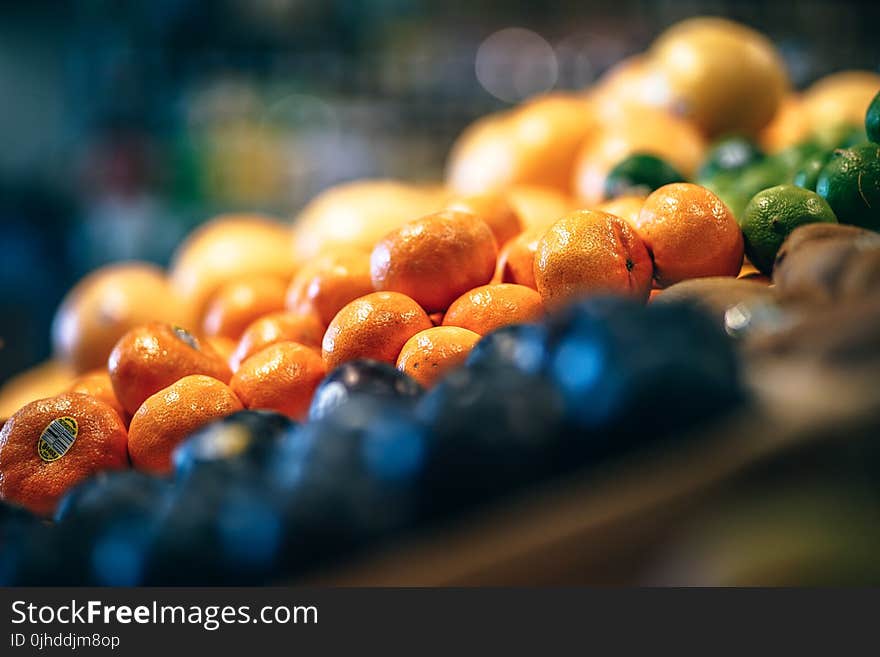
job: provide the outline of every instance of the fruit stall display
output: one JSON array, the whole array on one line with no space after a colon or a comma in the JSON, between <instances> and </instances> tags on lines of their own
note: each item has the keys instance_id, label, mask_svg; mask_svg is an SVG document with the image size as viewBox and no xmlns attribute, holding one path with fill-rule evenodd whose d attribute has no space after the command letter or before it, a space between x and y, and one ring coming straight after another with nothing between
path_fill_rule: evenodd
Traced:
<instances>
[{"instance_id":1,"label":"fruit stall display","mask_svg":"<svg viewBox=\"0 0 880 657\"><path fill-rule=\"evenodd\" d=\"M744 25L701 17L671 27L643 54L624 60L583 93L552 93L476 121L454 143L443 182L356 181L323 191L289 225L257 214L223 214L188 235L168 269L127 261L92 272L68 293L52 323L54 358L7 382L0 393L0 580L5 584L231 584L295 582L346 584L728 584L877 582L879 457L875 442L880 417L880 74L837 72L796 93L774 44Z\"/></svg>"}]
</instances>

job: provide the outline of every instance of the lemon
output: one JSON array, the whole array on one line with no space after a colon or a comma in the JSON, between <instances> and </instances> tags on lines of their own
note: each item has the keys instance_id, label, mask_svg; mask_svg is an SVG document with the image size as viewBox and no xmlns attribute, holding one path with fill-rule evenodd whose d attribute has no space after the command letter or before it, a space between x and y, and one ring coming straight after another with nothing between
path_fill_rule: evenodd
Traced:
<instances>
[{"instance_id":1,"label":"lemon","mask_svg":"<svg viewBox=\"0 0 880 657\"><path fill-rule=\"evenodd\" d=\"M665 100L667 107L694 121L707 135L738 134L754 136L772 121L789 89L789 80L782 58L768 38L747 26L722 18L694 18L676 24L661 35L649 51L654 67L661 72L668 92Z\"/></svg>"}]
</instances>

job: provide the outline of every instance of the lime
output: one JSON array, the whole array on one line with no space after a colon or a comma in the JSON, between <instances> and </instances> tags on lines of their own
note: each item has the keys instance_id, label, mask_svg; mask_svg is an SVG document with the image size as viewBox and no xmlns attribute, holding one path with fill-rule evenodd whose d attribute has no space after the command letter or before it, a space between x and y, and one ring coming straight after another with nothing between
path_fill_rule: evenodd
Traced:
<instances>
[{"instance_id":1,"label":"lime","mask_svg":"<svg viewBox=\"0 0 880 657\"><path fill-rule=\"evenodd\" d=\"M880 230L880 145L872 142L837 151L820 173L816 185L816 192L827 201L840 221L874 230Z\"/></svg>"},{"instance_id":2,"label":"lime","mask_svg":"<svg viewBox=\"0 0 880 657\"><path fill-rule=\"evenodd\" d=\"M794 175L793 180L793 184L808 190L815 191L816 183L820 172L832 157L834 151L826 151L817 153L809 157L804 161L799 169Z\"/></svg>"},{"instance_id":3,"label":"lime","mask_svg":"<svg viewBox=\"0 0 880 657\"><path fill-rule=\"evenodd\" d=\"M671 165L661 158L645 153L637 153L629 156L616 165L609 173L605 182L604 192L607 198L613 198L630 193L649 193L667 184L686 181L685 177Z\"/></svg>"},{"instance_id":4,"label":"lime","mask_svg":"<svg viewBox=\"0 0 880 657\"><path fill-rule=\"evenodd\" d=\"M752 197L760 191L789 181L788 173L784 165L775 158L766 158L749 166L733 177L733 184L725 190L726 196L719 194L737 218L741 218L747 204Z\"/></svg>"},{"instance_id":5,"label":"lime","mask_svg":"<svg viewBox=\"0 0 880 657\"><path fill-rule=\"evenodd\" d=\"M745 249L750 261L762 272L770 275L777 252L787 236L796 228L805 224L822 222L829 223L838 223L835 215L828 203L815 192L793 185L779 185L759 192L748 202L740 222L745 241Z\"/></svg>"},{"instance_id":6,"label":"lime","mask_svg":"<svg viewBox=\"0 0 880 657\"><path fill-rule=\"evenodd\" d=\"M754 142L744 137L732 136L718 141L711 147L698 172L698 179L710 178L722 172L740 170L763 159L765 155Z\"/></svg>"},{"instance_id":7,"label":"lime","mask_svg":"<svg viewBox=\"0 0 880 657\"><path fill-rule=\"evenodd\" d=\"M866 115L865 127L868 139L873 142L880 143L880 93L879 91L869 106Z\"/></svg>"},{"instance_id":8,"label":"lime","mask_svg":"<svg viewBox=\"0 0 880 657\"><path fill-rule=\"evenodd\" d=\"M806 162L814 156L828 151L812 140L808 140L788 147L774 154L772 158L778 161L786 170L789 180L804 166Z\"/></svg>"}]
</instances>

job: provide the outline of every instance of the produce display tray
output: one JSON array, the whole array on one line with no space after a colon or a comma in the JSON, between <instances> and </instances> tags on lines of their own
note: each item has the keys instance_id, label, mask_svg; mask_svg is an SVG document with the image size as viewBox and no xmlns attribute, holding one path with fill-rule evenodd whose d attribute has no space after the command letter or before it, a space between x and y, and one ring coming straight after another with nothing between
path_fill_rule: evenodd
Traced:
<instances>
[{"instance_id":1,"label":"produce display tray","mask_svg":"<svg viewBox=\"0 0 880 657\"><path fill-rule=\"evenodd\" d=\"M828 367L811 359L777 359L751 364L747 376L753 399L737 414L674 442L664 444L636 455L529 491L439 527L411 536L393 547L371 553L295 582L313 585L362 586L474 586L609 585L651 583L650 569L670 531L736 488L737 483L767 464L818 448L841 449L841 443L854 443L880 434L880 390L876 386L876 370Z\"/></svg>"}]
</instances>

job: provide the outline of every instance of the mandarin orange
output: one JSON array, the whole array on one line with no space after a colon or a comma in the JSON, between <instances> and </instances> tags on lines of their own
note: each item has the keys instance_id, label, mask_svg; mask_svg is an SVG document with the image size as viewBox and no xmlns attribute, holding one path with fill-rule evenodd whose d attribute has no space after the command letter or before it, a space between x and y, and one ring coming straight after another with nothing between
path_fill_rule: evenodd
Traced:
<instances>
[{"instance_id":1,"label":"mandarin orange","mask_svg":"<svg viewBox=\"0 0 880 657\"><path fill-rule=\"evenodd\" d=\"M373 291L370 268L370 255L368 251L350 247L341 247L331 252L320 255L305 263L293 279L287 291L286 302L287 309L302 314L314 314L325 327L343 306L357 298Z\"/></svg>"},{"instance_id":2,"label":"mandarin orange","mask_svg":"<svg viewBox=\"0 0 880 657\"><path fill-rule=\"evenodd\" d=\"M501 283L486 285L472 289L457 299L448 309L443 320L443 325L465 328L480 335L484 335L500 327L515 323L525 323L537 321L543 316L544 310L541 296L535 289L522 285Z\"/></svg>"},{"instance_id":3,"label":"mandarin orange","mask_svg":"<svg viewBox=\"0 0 880 657\"><path fill-rule=\"evenodd\" d=\"M109 358L108 369L116 397L129 414L134 414L147 398L187 375L204 374L228 383L232 373L223 358L206 342L199 340L182 328L160 323L151 323L129 331L118 341Z\"/></svg>"},{"instance_id":4,"label":"mandarin orange","mask_svg":"<svg viewBox=\"0 0 880 657\"><path fill-rule=\"evenodd\" d=\"M489 282L493 275L498 254L495 239L488 225L473 214L448 210L429 215L411 222L385 236L375 247L371 256L372 283L377 290L399 292L412 298L428 312L443 311L456 298L469 289Z\"/></svg>"},{"instance_id":5,"label":"mandarin orange","mask_svg":"<svg viewBox=\"0 0 880 657\"><path fill-rule=\"evenodd\" d=\"M132 464L137 468L151 473L164 474L171 470L171 457L176 446L197 429L217 419L243 409L241 402L226 384L209 376L197 374L185 376L147 398L133 416L130 424L128 448Z\"/></svg>"},{"instance_id":6,"label":"mandarin orange","mask_svg":"<svg viewBox=\"0 0 880 657\"><path fill-rule=\"evenodd\" d=\"M401 350L397 360L397 368L414 379L425 388L430 388L441 378L451 370L463 364L474 345L480 340L480 335L472 331L454 326L438 326L419 332L406 342Z\"/></svg>"},{"instance_id":7,"label":"mandarin orange","mask_svg":"<svg viewBox=\"0 0 880 657\"><path fill-rule=\"evenodd\" d=\"M117 411L103 401L90 395L68 392L46 399L31 402L15 413L0 429L0 499L22 506L40 515L51 515L57 503L67 490L101 470L128 468L126 429Z\"/></svg>"},{"instance_id":8,"label":"mandarin orange","mask_svg":"<svg viewBox=\"0 0 880 657\"><path fill-rule=\"evenodd\" d=\"M599 211L582 210L568 215L554 224L539 241L535 257L534 272L537 289L548 308L557 306L577 297L595 293L617 293L630 295L646 301L652 285L652 263L644 244L626 221L614 215Z\"/></svg>"},{"instance_id":9,"label":"mandarin orange","mask_svg":"<svg viewBox=\"0 0 880 657\"><path fill-rule=\"evenodd\" d=\"M399 353L406 341L418 332L432 327L432 322L422 307L411 298L398 292L376 292L357 299L343 307L331 322L323 338L322 345L323 359L328 372L344 362L363 358L395 363Z\"/></svg>"},{"instance_id":10,"label":"mandarin orange","mask_svg":"<svg viewBox=\"0 0 880 657\"><path fill-rule=\"evenodd\" d=\"M283 309L285 301L286 281L275 276L250 276L223 284L212 297L206 309L202 324L202 331L205 336L218 336L237 340L249 324L266 314Z\"/></svg>"},{"instance_id":11,"label":"mandarin orange","mask_svg":"<svg viewBox=\"0 0 880 657\"><path fill-rule=\"evenodd\" d=\"M743 237L735 218L727 206L710 190L691 183L674 183L655 190L645 201L636 224L636 231L652 254L656 280L663 287L691 278L714 276L736 276L740 271L743 261Z\"/></svg>"},{"instance_id":12,"label":"mandarin orange","mask_svg":"<svg viewBox=\"0 0 880 657\"><path fill-rule=\"evenodd\" d=\"M300 421L305 420L314 391L326 373L321 354L316 350L298 343L286 341L273 344L244 360L230 381L230 387L248 409L266 409L273 410Z\"/></svg>"},{"instance_id":13,"label":"mandarin orange","mask_svg":"<svg viewBox=\"0 0 880 657\"><path fill-rule=\"evenodd\" d=\"M324 328L320 321L312 314L304 314L287 311L282 311L269 314L257 320L247 327L229 359L231 370L236 371L244 360L272 344L285 341L297 342L306 346L320 349L324 332Z\"/></svg>"}]
</instances>

